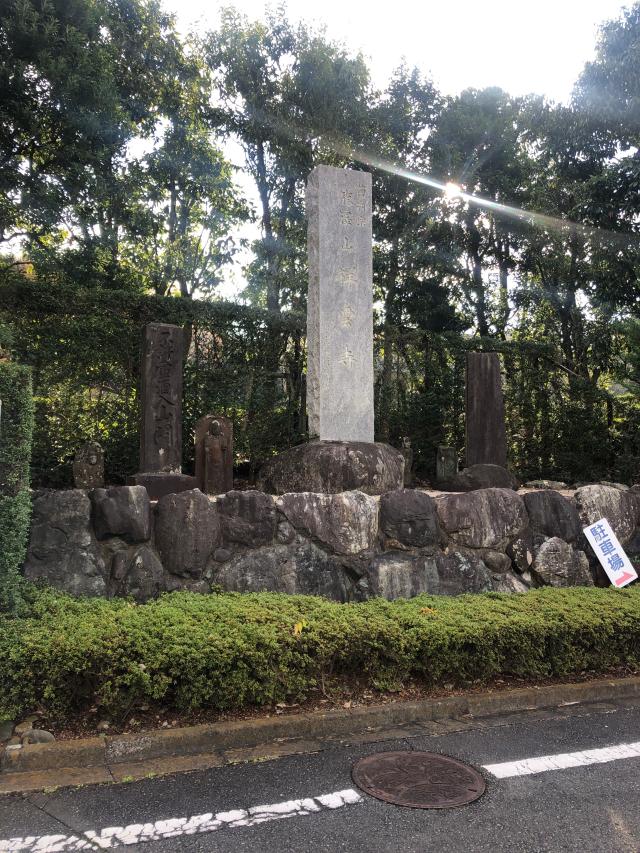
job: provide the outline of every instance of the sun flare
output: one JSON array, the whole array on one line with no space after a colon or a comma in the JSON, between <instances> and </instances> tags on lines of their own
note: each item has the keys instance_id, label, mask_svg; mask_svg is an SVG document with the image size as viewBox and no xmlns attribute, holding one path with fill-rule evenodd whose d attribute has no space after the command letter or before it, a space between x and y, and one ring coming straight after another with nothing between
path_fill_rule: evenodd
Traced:
<instances>
[{"instance_id":1,"label":"sun flare","mask_svg":"<svg viewBox=\"0 0 640 853\"><path fill-rule=\"evenodd\" d=\"M462 188L459 184L452 182L446 182L444 189L444 194L447 199L454 199L462 196L463 192Z\"/></svg>"}]
</instances>

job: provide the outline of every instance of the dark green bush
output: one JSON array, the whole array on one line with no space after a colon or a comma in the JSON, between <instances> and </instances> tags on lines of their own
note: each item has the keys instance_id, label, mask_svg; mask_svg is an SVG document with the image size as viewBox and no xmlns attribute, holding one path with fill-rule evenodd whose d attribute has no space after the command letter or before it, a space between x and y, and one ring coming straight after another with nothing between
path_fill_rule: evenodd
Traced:
<instances>
[{"instance_id":1,"label":"dark green bush","mask_svg":"<svg viewBox=\"0 0 640 853\"><path fill-rule=\"evenodd\" d=\"M33 427L33 401L30 369L8 362L0 362L0 398L2 405L0 424L0 610L16 610L20 600L20 580L19 569L24 559L28 539L31 504L29 490L29 468Z\"/></svg>"},{"instance_id":2,"label":"dark green bush","mask_svg":"<svg viewBox=\"0 0 640 853\"><path fill-rule=\"evenodd\" d=\"M431 686L472 681L482 683L501 674L537 678L640 665L640 587L622 591L590 589L543 589L518 596L491 594L454 598L426 596L392 603L381 600L342 605L319 598L270 594L226 594L205 596L177 592L140 607L125 600L75 599L50 591L31 593L30 613L24 618L0 618L0 715L17 716L39 706L62 718L97 704L115 714L144 702L157 702L174 709L227 709L303 698L314 688L351 676L382 689L395 689L411 678Z\"/></svg>"}]
</instances>

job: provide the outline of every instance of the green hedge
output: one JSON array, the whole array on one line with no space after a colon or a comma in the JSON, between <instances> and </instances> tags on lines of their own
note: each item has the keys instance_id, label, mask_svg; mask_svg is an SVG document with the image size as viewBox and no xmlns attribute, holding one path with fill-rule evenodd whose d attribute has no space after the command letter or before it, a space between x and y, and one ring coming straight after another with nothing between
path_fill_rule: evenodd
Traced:
<instances>
[{"instance_id":1,"label":"green hedge","mask_svg":"<svg viewBox=\"0 0 640 853\"><path fill-rule=\"evenodd\" d=\"M29 617L0 620L0 716L14 717L41 706L60 719L98 704L113 714L143 703L158 703L172 709L228 709L304 698L314 688L352 677L379 688L394 689L414 678L426 684L485 682L501 674L537 678L640 665L640 587L625 590L543 589L520 595L487 594L454 598L425 596L390 603L383 600L343 605L312 597L265 594L225 594L205 596L177 592L140 607L125 600L75 599L49 591L34 593Z\"/></svg>"},{"instance_id":2,"label":"green hedge","mask_svg":"<svg viewBox=\"0 0 640 853\"><path fill-rule=\"evenodd\" d=\"M33 400L30 370L26 367L8 362L0 362L0 399L2 403L0 426L0 610L16 610L20 601L20 566L24 560L28 538L31 507L29 488L29 470L34 418Z\"/></svg>"}]
</instances>

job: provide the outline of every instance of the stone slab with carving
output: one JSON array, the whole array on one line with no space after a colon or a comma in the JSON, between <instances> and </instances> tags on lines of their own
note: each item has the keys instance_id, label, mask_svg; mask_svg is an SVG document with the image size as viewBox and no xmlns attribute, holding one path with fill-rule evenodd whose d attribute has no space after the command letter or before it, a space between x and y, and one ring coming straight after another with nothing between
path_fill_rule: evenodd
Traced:
<instances>
[{"instance_id":1,"label":"stone slab with carving","mask_svg":"<svg viewBox=\"0 0 640 853\"><path fill-rule=\"evenodd\" d=\"M205 493L214 495L226 493L233 490L233 422L225 416L211 415L205 415L195 423L195 476L198 488Z\"/></svg>"},{"instance_id":2,"label":"stone slab with carving","mask_svg":"<svg viewBox=\"0 0 640 853\"><path fill-rule=\"evenodd\" d=\"M373 442L374 432L372 229L372 180L371 173L319 165L310 173L307 186L309 284L308 289L307 340L308 344L307 401L310 434L324 440Z\"/></svg>"},{"instance_id":3,"label":"stone slab with carving","mask_svg":"<svg viewBox=\"0 0 640 853\"><path fill-rule=\"evenodd\" d=\"M493 464L506 467L507 461L507 449L505 419L500 360L497 352L468 352L466 363L465 405L466 409L466 465Z\"/></svg>"}]
</instances>

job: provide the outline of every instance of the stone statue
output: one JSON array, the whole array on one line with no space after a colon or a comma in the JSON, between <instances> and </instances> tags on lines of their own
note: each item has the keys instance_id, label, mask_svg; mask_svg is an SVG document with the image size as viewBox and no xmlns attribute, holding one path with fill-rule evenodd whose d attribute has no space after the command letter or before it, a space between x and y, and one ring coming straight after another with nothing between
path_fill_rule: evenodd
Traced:
<instances>
[{"instance_id":1,"label":"stone statue","mask_svg":"<svg viewBox=\"0 0 640 853\"><path fill-rule=\"evenodd\" d=\"M99 443L91 441L86 443L80 447L76 453L73 465L73 473L75 488L83 489L104 488L104 453L103 449Z\"/></svg>"},{"instance_id":2,"label":"stone statue","mask_svg":"<svg viewBox=\"0 0 640 853\"><path fill-rule=\"evenodd\" d=\"M402 445L401 452L405 460L403 485L406 487L410 487L413 479L413 450L411 446L410 438L406 436L402 438Z\"/></svg>"},{"instance_id":3,"label":"stone statue","mask_svg":"<svg viewBox=\"0 0 640 853\"><path fill-rule=\"evenodd\" d=\"M208 494L221 494L233 490L233 428L231 420L222 416L206 415L197 422L195 429L195 439L196 443L195 456L196 482L201 491Z\"/></svg>"}]
</instances>

